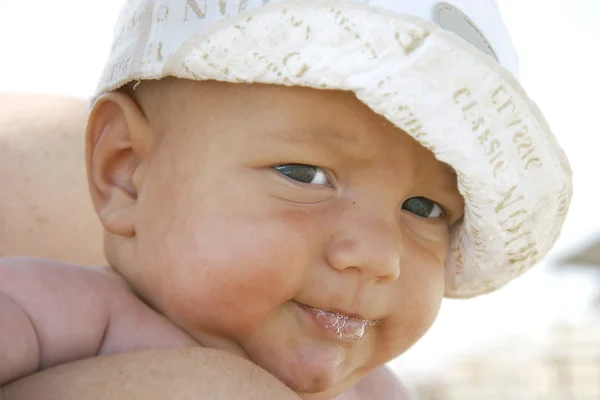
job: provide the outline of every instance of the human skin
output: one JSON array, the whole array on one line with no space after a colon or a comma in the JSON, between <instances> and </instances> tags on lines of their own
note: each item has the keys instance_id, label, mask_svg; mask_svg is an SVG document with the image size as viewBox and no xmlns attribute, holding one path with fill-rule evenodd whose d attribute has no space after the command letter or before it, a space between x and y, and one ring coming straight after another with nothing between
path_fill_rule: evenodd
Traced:
<instances>
[{"instance_id":1,"label":"human skin","mask_svg":"<svg viewBox=\"0 0 600 400\"><path fill-rule=\"evenodd\" d=\"M2 185L0 192L0 256L24 256L45 258L57 261L85 265L102 265L106 264L103 248L103 229L96 216L90 199L85 170L84 135L89 108L88 102L82 99L53 95L0 93L0 181Z\"/></svg>"},{"instance_id":2,"label":"human skin","mask_svg":"<svg viewBox=\"0 0 600 400\"><path fill-rule=\"evenodd\" d=\"M267 373L253 364L231 354L209 349L187 348L185 349L155 349L91 358L59 366L28 377L3 388L2 399L7 400L57 400L84 399L88 400L137 399L152 400L157 399L189 400L196 399L218 400L247 399L284 400L298 399L297 395Z\"/></svg>"},{"instance_id":3,"label":"human skin","mask_svg":"<svg viewBox=\"0 0 600 400\"><path fill-rule=\"evenodd\" d=\"M0 313L3 323L0 327L0 393L15 399L89 398L91 391L96 398L135 396L147 398L172 390L173 383L180 386L176 394L182 398L200 398L227 399L250 396L254 398L299 398L292 391L256 365L229 353L204 348L164 317L141 302L130 290L126 282L110 268L83 267L40 259L20 258L0 258ZM336 400L383 399L405 399L407 394L392 374L384 368L379 368ZM159 352L138 350L163 349ZM25 376L12 384L5 384ZM116 357L99 357L108 354ZM145 382L152 379L152 386Z\"/></svg>"},{"instance_id":4,"label":"human skin","mask_svg":"<svg viewBox=\"0 0 600 400\"><path fill-rule=\"evenodd\" d=\"M190 400L194 399L213 400L257 399L266 400L293 400L299 397L273 377L255 365L225 352L199 348L193 349L155 349L88 359L56 367L28 377L5 387L0 398L7 400L80 400L138 399L151 400L155 399ZM408 400L408 393L398 384L391 372L381 369L352 389L334 400Z\"/></svg>"},{"instance_id":5,"label":"human skin","mask_svg":"<svg viewBox=\"0 0 600 400\"><path fill-rule=\"evenodd\" d=\"M249 85L167 79L160 82L142 82L132 96L117 91L100 96L89 118L87 146L88 178L95 207L105 230L108 261L147 303L207 347L223 350L252 360L305 398L330 399L350 388L371 371L404 352L422 336L435 320L444 292L444 268L451 228L462 216L463 205L452 170L434 158L433 154L360 102L351 93L262 85ZM303 306L336 311L378 322L368 327L361 340L343 341L319 328ZM311 171L319 179L305 183L284 175L274 167L299 164L317 167L304 167L296 178ZM445 212L427 214L436 207L440 204Z\"/></svg>"},{"instance_id":6,"label":"human skin","mask_svg":"<svg viewBox=\"0 0 600 400\"><path fill-rule=\"evenodd\" d=\"M49 259L41 264L60 262L87 265L102 265L106 263L102 243L103 229L93 209L89 196L83 151L89 103L83 99L52 95L13 93L0 93L0 168L0 175L3 189L0 193L0 256L22 255ZM138 397L148 399L152 396L159 398L176 382L180 384L185 377L180 376L174 379L172 374L157 375L143 367L147 365L147 356L143 351L129 354L114 354L109 358L94 358L45 370L4 387L4 399L45 399L53 395L58 398L88 398L93 394L107 399L106 391L120 399L124 394L118 390L134 390ZM231 376L244 376L248 365L239 363L240 357L228 357L227 353L204 354L196 351L193 355L162 348L161 358L171 371L186 370L190 357L208 368L195 368L195 376L186 375L189 382L180 386L181 398L193 398L199 390L209 391L214 398L231 399L240 394L256 393L257 398L266 398L272 394L274 399L283 399L281 391L272 392L270 378L246 380L247 385L232 385ZM393 374L384 366L370 373L355 386L335 399L343 400L408 398L408 393ZM101 382L114 381L114 369L134 379L123 382L123 388L116 384L102 386ZM172 347L181 346L180 342L163 335L160 341ZM159 388L142 384L148 373ZM94 393L89 393L87 384L94 380ZM220 377L206 379L212 372L217 372ZM40 310L40 314L55 315L50 311ZM112 288L122 294L121 287ZM86 396L79 396L83 390Z\"/></svg>"},{"instance_id":7,"label":"human skin","mask_svg":"<svg viewBox=\"0 0 600 400\"><path fill-rule=\"evenodd\" d=\"M455 219L456 219L456 215L458 215L458 213L456 213L453 218L452 217L450 221L447 221L448 224L446 225L451 225L452 221ZM379 374L371 374L367 377L373 376L377 376ZM445 174L449 171L446 169L445 168L443 173ZM450 180L454 179L452 175L450 175ZM369 381L369 379L363 379L363 381ZM404 268L402 274L405 274ZM355 394L358 392L354 391L353 394ZM141 96L140 94L140 98L143 98L142 94ZM361 386L359 383L358 387L360 388ZM351 110L346 110L351 112L353 111ZM210 109L210 111L215 111L211 109ZM71 371L72 374L75 371ZM462 206L460 208L462 211ZM452 195L448 196L451 197L452 197ZM356 397L357 398L362 398L360 397ZM384 398L388 398L386 397L381 397ZM355 397L351 397L351 398L355 398ZM151 97L150 95L149 99ZM383 122L384 124L386 123L384 122ZM400 134L402 134L401 131ZM443 195L446 196L446 194ZM116 236L119 237L119 235ZM450 208L452 207L447 207ZM109 243L110 245L110 240ZM105 362L107 361L102 361ZM118 361L117 364L118 366ZM130 365L132 364L127 364ZM245 120L244 122L246 122ZM435 311L437 311L436 309ZM113 360L115 360L114 358ZM379 375L381 375L380 373ZM307 396L306 398L308 398ZM354 100L355 102L355 99ZM457 208L458 210L458 207ZM414 226L413 227L414 229Z\"/></svg>"}]
</instances>

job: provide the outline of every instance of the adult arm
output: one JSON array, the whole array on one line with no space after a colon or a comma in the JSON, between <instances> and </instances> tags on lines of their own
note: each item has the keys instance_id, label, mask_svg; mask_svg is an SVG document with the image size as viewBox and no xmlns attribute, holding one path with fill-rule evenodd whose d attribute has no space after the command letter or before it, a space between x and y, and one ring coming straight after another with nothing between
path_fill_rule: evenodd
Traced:
<instances>
[{"instance_id":1,"label":"adult arm","mask_svg":"<svg viewBox=\"0 0 600 400\"><path fill-rule=\"evenodd\" d=\"M215 400L259 399L270 400L298 400L299 397L279 381L265 371L248 361L234 355L217 350L202 348L189 348L185 349L155 349L97 357L66 364L43 371L7 385L3 390L3 400L77 400L81 399L92 400L133 399L156 400L168 399L173 400L194 400L198 399Z\"/></svg>"}]
</instances>

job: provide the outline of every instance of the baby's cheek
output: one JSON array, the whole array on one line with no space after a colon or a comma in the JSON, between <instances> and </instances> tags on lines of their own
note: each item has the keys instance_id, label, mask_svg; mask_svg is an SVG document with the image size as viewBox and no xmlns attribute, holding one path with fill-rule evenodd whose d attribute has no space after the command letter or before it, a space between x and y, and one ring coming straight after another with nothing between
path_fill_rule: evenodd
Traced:
<instances>
[{"instance_id":1,"label":"baby's cheek","mask_svg":"<svg viewBox=\"0 0 600 400\"><path fill-rule=\"evenodd\" d=\"M420 256L405 262L404 267L393 291L394 295L389 298L394 304L392 316L385 320L380 328L380 340L377 342L380 354L386 354L388 358L396 357L406 351L425 335L435 321L439 312L444 292L444 270L443 258L438 256L437 252L420 252L416 250L413 255Z\"/></svg>"},{"instance_id":2,"label":"baby's cheek","mask_svg":"<svg viewBox=\"0 0 600 400\"><path fill-rule=\"evenodd\" d=\"M194 232L190 232L185 245L181 244L160 257L165 260L170 259L171 268L165 268L161 280L165 291L163 295L173 311L189 316L194 315L201 321L216 319L235 326L242 331L255 329L279 306L294 297L301 288L302 279L307 262L308 249L298 240L299 233L290 231L286 224L271 218L251 218L247 215L227 224L221 224L208 220L203 221Z\"/></svg>"},{"instance_id":3,"label":"baby's cheek","mask_svg":"<svg viewBox=\"0 0 600 400\"><path fill-rule=\"evenodd\" d=\"M422 338L429 329L435 320L438 311L432 308L416 308L417 313L407 314L399 314L389 319L381 326L375 328L379 329L379 334L375 344L376 348L373 353L376 361L379 363L384 363L393 359L403 354Z\"/></svg>"}]
</instances>

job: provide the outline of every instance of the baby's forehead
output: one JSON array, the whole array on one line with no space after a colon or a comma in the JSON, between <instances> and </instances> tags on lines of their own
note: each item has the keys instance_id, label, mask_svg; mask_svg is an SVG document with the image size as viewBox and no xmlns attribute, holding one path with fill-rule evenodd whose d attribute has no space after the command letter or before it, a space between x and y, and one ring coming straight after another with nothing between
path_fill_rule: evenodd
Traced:
<instances>
[{"instance_id":1,"label":"baby's forehead","mask_svg":"<svg viewBox=\"0 0 600 400\"><path fill-rule=\"evenodd\" d=\"M403 131L364 104L351 92L277 85L232 83L212 81L195 81L172 78L168 78L158 81L145 81L130 88L142 105L153 109L149 117L161 116L168 128L182 125L207 126L221 131L213 140L220 141L232 140L227 131L234 131L245 136L250 135L264 147L272 146L291 147L299 151L316 151L328 149L338 156L344 155L365 163L385 156L394 158L394 154L384 151L391 146L407 148L415 158L435 158L432 153ZM440 161L438 170L440 175L449 175L455 180L454 171Z\"/></svg>"},{"instance_id":2,"label":"baby's forehead","mask_svg":"<svg viewBox=\"0 0 600 400\"><path fill-rule=\"evenodd\" d=\"M347 92L275 85L229 83L210 81L189 81L178 79L171 79L161 82L141 83L139 87L146 86L140 93L142 106L152 106L154 113L148 117L161 116L172 126L183 123L202 124L231 128L242 127L248 131L257 130L252 134L267 142L282 142L297 146L320 144L335 147L339 150L350 150L354 148L358 153L364 154L368 153L369 148L376 144L376 131L395 128L392 124L359 101L353 93Z\"/></svg>"},{"instance_id":3,"label":"baby's forehead","mask_svg":"<svg viewBox=\"0 0 600 400\"><path fill-rule=\"evenodd\" d=\"M154 112L150 117L163 114L175 117L170 119L170 124L182 119L245 121L254 123L259 122L266 126L265 130L280 138L294 141L317 140L350 140L356 131L395 128L388 120L378 115L356 98L355 94L347 91L323 90L304 87L262 84L231 83L212 81L196 81L169 78L158 81L145 81L137 85L130 86L130 93L137 98L143 107L152 107Z\"/></svg>"}]
</instances>

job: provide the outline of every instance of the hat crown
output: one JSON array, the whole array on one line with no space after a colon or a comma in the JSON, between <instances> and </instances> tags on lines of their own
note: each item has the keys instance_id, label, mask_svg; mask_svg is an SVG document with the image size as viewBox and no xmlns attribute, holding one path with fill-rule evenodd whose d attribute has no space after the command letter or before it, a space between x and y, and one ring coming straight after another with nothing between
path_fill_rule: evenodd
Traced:
<instances>
[{"instance_id":1,"label":"hat crown","mask_svg":"<svg viewBox=\"0 0 600 400\"><path fill-rule=\"evenodd\" d=\"M518 76L517 56L495 0L372 0L127 0L116 27L116 38L124 35L129 36L129 29L145 15L150 18L150 25L146 28L155 36L161 32L160 25L173 27L173 22L186 24L186 29L168 29L170 36L179 33L202 33L217 22L245 12L278 3L316 2L334 5L342 3L351 3L374 7L391 12L410 15L436 24L457 35L483 52L495 59L515 76Z\"/></svg>"}]
</instances>

